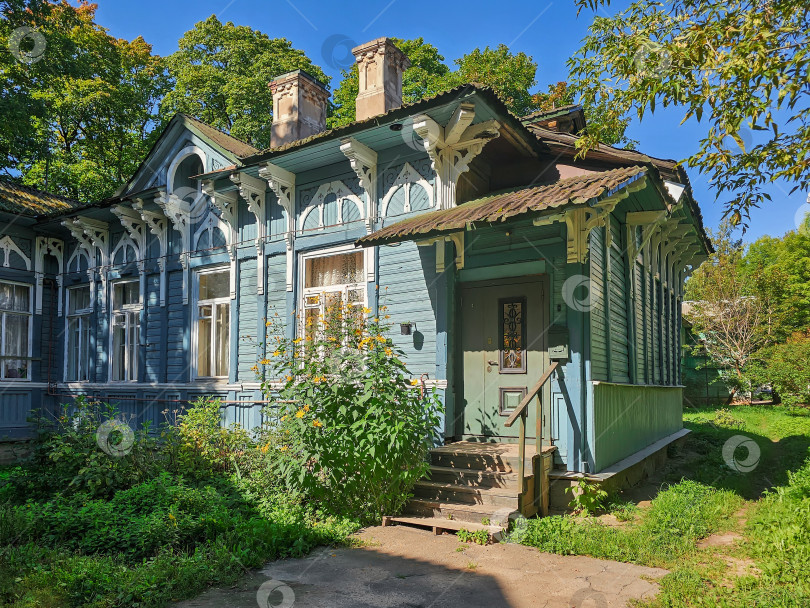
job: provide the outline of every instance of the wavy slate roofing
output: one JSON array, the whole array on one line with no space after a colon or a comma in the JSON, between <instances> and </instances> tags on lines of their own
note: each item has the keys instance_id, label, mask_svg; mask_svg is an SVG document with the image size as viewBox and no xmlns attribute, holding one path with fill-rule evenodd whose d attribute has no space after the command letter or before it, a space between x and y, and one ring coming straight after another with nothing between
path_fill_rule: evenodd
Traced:
<instances>
[{"instance_id":1,"label":"wavy slate roofing","mask_svg":"<svg viewBox=\"0 0 810 608\"><path fill-rule=\"evenodd\" d=\"M398 222L359 239L356 244L362 246L369 246L466 229L471 224L477 222L493 223L570 204L582 204L626 186L647 173L646 167L632 166L598 173L567 178L551 184L527 188L489 196L462 204L454 208L427 213Z\"/></svg>"},{"instance_id":2,"label":"wavy slate roofing","mask_svg":"<svg viewBox=\"0 0 810 608\"><path fill-rule=\"evenodd\" d=\"M78 201L31 188L0 179L0 211L35 217L42 216L51 216L75 210L85 206Z\"/></svg>"}]
</instances>

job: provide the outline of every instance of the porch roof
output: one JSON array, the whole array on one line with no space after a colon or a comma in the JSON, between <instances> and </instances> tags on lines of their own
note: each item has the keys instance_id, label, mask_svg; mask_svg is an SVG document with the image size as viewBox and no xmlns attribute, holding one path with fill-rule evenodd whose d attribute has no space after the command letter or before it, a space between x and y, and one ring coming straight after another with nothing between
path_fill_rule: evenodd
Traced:
<instances>
[{"instance_id":1,"label":"porch roof","mask_svg":"<svg viewBox=\"0 0 810 608\"><path fill-rule=\"evenodd\" d=\"M406 240L412 240L466 229L475 222L495 223L568 205L581 205L605 196L610 196L647 173L647 169L639 166L630 166L596 173L566 178L551 184L531 187L492 195L462 204L454 208L426 213L397 222L358 239L356 245L365 247Z\"/></svg>"}]
</instances>

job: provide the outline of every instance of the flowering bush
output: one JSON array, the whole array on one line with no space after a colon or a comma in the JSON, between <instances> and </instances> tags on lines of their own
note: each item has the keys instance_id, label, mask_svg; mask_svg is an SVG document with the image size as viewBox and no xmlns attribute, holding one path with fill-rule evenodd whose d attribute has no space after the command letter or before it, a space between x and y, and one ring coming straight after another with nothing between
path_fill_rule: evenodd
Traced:
<instances>
[{"instance_id":1,"label":"flowering bush","mask_svg":"<svg viewBox=\"0 0 810 608\"><path fill-rule=\"evenodd\" d=\"M426 454L439 421L440 403L434 391L427 393L409 373L402 359L403 354L386 335L388 328L377 318L368 318L371 310L336 304L322 316L310 314L301 324L301 337L291 340L276 336L274 352L261 364L267 377L263 383L265 394L278 400L279 441L273 445L279 470L289 487L302 492L332 512L351 515L368 520L399 510L405 502L414 483L426 473Z\"/></svg>"}]
</instances>

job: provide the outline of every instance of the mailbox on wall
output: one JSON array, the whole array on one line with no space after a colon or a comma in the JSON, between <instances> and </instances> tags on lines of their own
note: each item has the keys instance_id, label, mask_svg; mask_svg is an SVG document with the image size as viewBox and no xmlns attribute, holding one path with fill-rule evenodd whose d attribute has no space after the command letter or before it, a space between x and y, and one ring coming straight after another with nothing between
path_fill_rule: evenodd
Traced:
<instances>
[{"instance_id":1,"label":"mailbox on wall","mask_svg":"<svg viewBox=\"0 0 810 608\"><path fill-rule=\"evenodd\" d=\"M567 327L557 326L553 326L549 329L548 338L548 353L549 359L554 360L568 359L569 355L569 335Z\"/></svg>"}]
</instances>

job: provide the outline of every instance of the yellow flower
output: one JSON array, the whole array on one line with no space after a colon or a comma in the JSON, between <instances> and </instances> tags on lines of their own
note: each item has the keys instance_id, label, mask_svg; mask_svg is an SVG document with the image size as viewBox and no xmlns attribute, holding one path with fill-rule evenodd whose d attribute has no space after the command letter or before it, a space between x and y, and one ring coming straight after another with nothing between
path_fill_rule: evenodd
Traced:
<instances>
[{"instance_id":1,"label":"yellow flower","mask_svg":"<svg viewBox=\"0 0 810 608\"><path fill-rule=\"evenodd\" d=\"M281 355L280 351L276 350L275 350L272 355L272 356L276 357Z\"/></svg>"},{"instance_id":2,"label":"yellow flower","mask_svg":"<svg viewBox=\"0 0 810 608\"><path fill-rule=\"evenodd\" d=\"M300 419L301 418L303 418L305 414L304 410L298 410L296 413L296 417Z\"/></svg>"},{"instance_id":3,"label":"yellow flower","mask_svg":"<svg viewBox=\"0 0 810 608\"><path fill-rule=\"evenodd\" d=\"M308 412L310 409L310 408L309 404L305 404L304 409L303 407L304 412Z\"/></svg>"},{"instance_id":4,"label":"yellow flower","mask_svg":"<svg viewBox=\"0 0 810 608\"><path fill-rule=\"evenodd\" d=\"M419 380L415 378L411 379L410 383L412 386L416 386L419 384Z\"/></svg>"},{"instance_id":5,"label":"yellow flower","mask_svg":"<svg viewBox=\"0 0 810 608\"><path fill-rule=\"evenodd\" d=\"M377 341L382 343L386 341L384 337L379 335L375 337Z\"/></svg>"},{"instance_id":6,"label":"yellow flower","mask_svg":"<svg viewBox=\"0 0 810 608\"><path fill-rule=\"evenodd\" d=\"M373 311L369 308L365 307L363 309L363 313L365 314L369 314Z\"/></svg>"},{"instance_id":7,"label":"yellow flower","mask_svg":"<svg viewBox=\"0 0 810 608\"><path fill-rule=\"evenodd\" d=\"M295 344L298 344L303 341L302 340L301 338L297 338L293 340L294 345Z\"/></svg>"},{"instance_id":8,"label":"yellow flower","mask_svg":"<svg viewBox=\"0 0 810 608\"><path fill-rule=\"evenodd\" d=\"M293 380L293 377L290 375L288 375L287 374L286 379L288 382Z\"/></svg>"},{"instance_id":9,"label":"yellow flower","mask_svg":"<svg viewBox=\"0 0 810 608\"><path fill-rule=\"evenodd\" d=\"M282 422L287 421L285 420L289 417L287 415L283 415L285 416L282 416L281 420Z\"/></svg>"},{"instance_id":10,"label":"yellow flower","mask_svg":"<svg viewBox=\"0 0 810 608\"><path fill-rule=\"evenodd\" d=\"M260 362L261 365L268 365L272 362L268 359L262 359Z\"/></svg>"},{"instance_id":11,"label":"yellow flower","mask_svg":"<svg viewBox=\"0 0 810 608\"><path fill-rule=\"evenodd\" d=\"M317 428L323 426L321 422L316 419L316 420L313 421L313 426Z\"/></svg>"},{"instance_id":12,"label":"yellow flower","mask_svg":"<svg viewBox=\"0 0 810 608\"><path fill-rule=\"evenodd\" d=\"M385 355L389 357L393 356L393 352L391 348L386 348L385 351Z\"/></svg>"},{"instance_id":13,"label":"yellow flower","mask_svg":"<svg viewBox=\"0 0 810 608\"><path fill-rule=\"evenodd\" d=\"M263 454L266 454L269 449L270 445L268 444L264 444L266 445L262 446L261 450Z\"/></svg>"},{"instance_id":14,"label":"yellow flower","mask_svg":"<svg viewBox=\"0 0 810 608\"><path fill-rule=\"evenodd\" d=\"M266 327L270 327L271 326L271 322L267 321L266 323Z\"/></svg>"},{"instance_id":15,"label":"yellow flower","mask_svg":"<svg viewBox=\"0 0 810 608\"><path fill-rule=\"evenodd\" d=\"M281 446L280 450L283 452L283 451L287 451L288 447L289 446Z\"/></svg>"}]
</instances>

